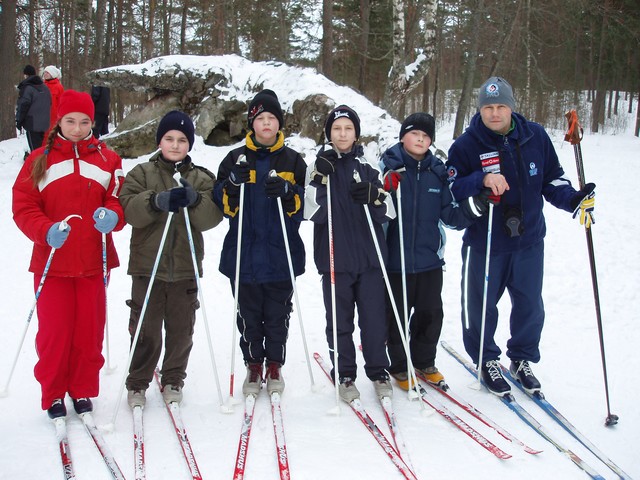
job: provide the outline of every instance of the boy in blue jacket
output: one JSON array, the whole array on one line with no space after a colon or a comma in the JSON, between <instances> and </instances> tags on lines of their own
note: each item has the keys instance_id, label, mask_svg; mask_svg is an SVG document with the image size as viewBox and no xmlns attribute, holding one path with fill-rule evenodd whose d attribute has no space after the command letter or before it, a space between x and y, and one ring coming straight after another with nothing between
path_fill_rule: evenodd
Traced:
<instances>
[{"instance_id":1,"label":"boy in blue jacket","mask_svg":"<svg viewBox=\"0 0 640 480\"><path fill-rule=\"evenodd\" d=\"M268 394L282 393L284 386L281 368L286 358L286 347L293 292L284 240L289 243L295 276L304 273L305 252L302 240L298 232L303 216L303 205L306 165L299 153L284 145L284 117L277 95L268 88L258 93L249 105L246 145L232 150L221 162L214 190L214 200L229 220L229 230L224 240L219 270L230 279L232 291L235 287L235 281L239 210L244 208L242 228L239 289L238 296L237 326L241 335L240 346L247 369L247 376L243 384L243 395L258 396L263 380L263 365L266 361L266 378ZM281 198L288 238L284 238L279 215L277 198ZM245 185L243 206L238 204L241 184ZM247 157L245 162L237 162L241 156ZM269 175L273 169L277 175Z\"/></svg>"},{"instance_id":2,"label":"boy in blue jacket","mask_svg":"<svg viewBox=\"0 0 640 480\"><path fill-rule=\"evenodd\" d=\"M510 371L526 390L533 392L540 389L540 383L531 371L530 363L540 361L539 343L544 321L544 309L542 295L545 224L543 213L543 198L556 207L580 216L580 221L589 227L593 221L595 186L592 182L577 192L565 177L552 143L542 126L527 119L515 112L515 102L511 85L501 77L490 77L480 88L478 96L478 111L465 132L451 146L447 164L452 182L452 192L458 200L477 194L482 188L490 188L494 196L501 196L493 217L490 257L485 333L482 359L479 360L485 262L488 221L483 219L470 225L463 237L462 320L465 349L481 370L482 377L491 392L501 396L510 392L510 386L503 377L498 362L501 352L494 339L498 318L498 302L506 289L509 293L512 305L510 321L511 338L507 342L507 355L511 360Z\"/></svg>"},{"instance_id":3,"label":"boy in blue jacket","mask_svg":"<svg viewBox=\"0 0 640 480\"><path fill-rule=\"evenodd\" d=\"M406 276L407 310L409 321L409 346L412 363L418 374L434 384L444 384L444 378L435 365L436 350L443 323L443 305L441 296L443 282L444 250L446 239L443 226L460 229L469 225L487 210L488 195L480 194L459 205L454 202L449 187L447 171L444 163L429 150L435 134L435 122L433 117L426 113L415 113L406 117L401 126L398 143L384 153L381 160L384 171L384 188L391 193L398 214L397 218L389 222L387 233L389 256L386 266L393 295L400 316L401 324L405 326L403 300L403 270ZM409 389L407 360L400 333L391 303L391 299L387 298L387 320L389 331L387 346L391 364L389 371L403 390ZM404 269L402 263L401 248L404 249ZM402 208L398 208L398 196L401 201ZM402 230L402 246L400 232L401 226Z\"/></svg>"},{"instance_id":4,"label":"boy in blue jacket","mask_svg":"<svg viewBox=\"0 0 640 480\"><path fill-rule=\"evenodd\" d=\"M383 190L379 172L364 159L362 146L355 144L360 135L360 120L355 111L343 104L331 111L325 123L325 136L334 147L319 151L314 164L310 182L305 191L305 217L314 223L314 256L316 267L321 275L327 323L326 336L334 369L333 374L339 377L339 396L348 404L360 395L354 383L357 372L355 345L353 341L354 323L354 306L357 306L366 376L373 382L376 393L380 398L393 396L387 369L389 365L385 345L387 335L384 311L385 305L383 275L363 206L367 206L371 215L377 240L385 258L386 252L382 225L396 216L390 197ZM330 263L330 247L334 252L334 282L336 302L335 306L337 331L338 372L335 372L332 305L332 273ZM330 185L333 239L329 238L327 190ZM361 181L354 180L354 173L358 174Z\"/></svg>"}]
</instances>

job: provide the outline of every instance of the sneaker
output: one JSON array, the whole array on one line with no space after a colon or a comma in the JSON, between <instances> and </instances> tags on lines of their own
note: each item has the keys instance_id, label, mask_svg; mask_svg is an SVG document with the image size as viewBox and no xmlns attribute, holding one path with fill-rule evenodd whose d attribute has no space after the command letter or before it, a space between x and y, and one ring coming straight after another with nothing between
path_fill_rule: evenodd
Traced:
<instances>
[{"instance_id":1,"label":"sneaker","mask_svg":"<svg viewBox=\"0 0 640 480\"><path fill-rule=\"evenodd\" d=\"M429 383L433 385L441 385L445 383L445 379L443 375L439 372L438 368L434 366L430 366L423 369L416 368L416 371Z\"/></svg>"},{"instance_id":2,"label":"sneaker","mask_svg":"<svg viewBox=\"0 0 640 480\"><path fill-rule=\"evenodd\" d=\"M256 396L259 394L261 387L263 378L262 375L262 363L247 363L247 375L244 382L242 387L242 391L244 396L251 395Z\"/></svg>"},{"instance_id":3,"label":"sneaker","mask_svg":"<svg viewBox=\"0 0 640 480\"><path fill-rule=\"evenodd\" d=\"M402 372L394 373L389 374L394 378L398 386L398 387L405 391L408 391L410 387L409 386L410 384L407 373L406 371ZM411 385L413 388L413 383Z\"/></svg>"},{"instance_id":4,"label":"sneaker","mask_svg":"<svg viewBox=\"0 0 640 480\"><path fill-rule=\"evenodd\" d=\"M127 400L129 405L132 409L137 406L141 407L145 407L146 399L145 395L146 389L138 389L136 390L128 390L127 396Z\"/></svg>"},{"instance_id":5,"label":"sneaker","mask_svg":"<svg viewBox=\"0 0 640 480\"><path fill-rule=\"evenodd\" d=\"M265 375L267 384L267 390L269 395L276 393L282 394L285 386L284 380L281 373L281 364L277 362L269 361L267 364L266 371Z\"/></svg>"},{"instance_id":6,"label":"sneaker","mask_svg":"<svg viewBox=\"0 0 640 480\"><path fill-rule=\"evenodd\" d=\"M379 399L386 397L391 398L393 395L393 389L390 381L388 377L373 381L375 392Z\"/></svg>"},{"instance_id":7,"label":"sneaker","mask_svg":"<svg viewBox=\"0 0 640 480\"><path fill-rule=\"evenodd\" d=\"M492 360L484 363L481 367L481 377L490 392L499 396L503 396L510 393L510 387L502 375L500 364L497 360Z\"/></svg>"},{"instance_id":8,"label":"sneaker","mask_svg":"<svg viewBox=\"0 0 640 480\"><path fill-rule=\"evenodd\" d=\"M359 399L360 393L354 384L354 380L350 377L344 377L340 379L339 390L339 395L341 399L347 403L350 403L354 400Z\"/></svg>"},{"instance_id":9,"label":"sneaker","mask_svg":"<svg viewBox=\"0 0 640 480\"><path fill-rule=\"evenodd\" d=\"M174 402L178 404L182 403L183 396L182 391L182 387L170 384L168 384L163 386L162 390L162 394L164 401L168 404Z\"/></svg>"},{"instance_id":10,"label":"sneaker","mask_svg":"<svg viewBox=\"0 0 640 480\"><path fill-rule=\"evenodd\" d=\"M533 393L541 389L541 384L532 372L529 362L525 360L515 360L511 362L510 369L511 374L522 386L528 393Z\"/></svg>"},{"instance_id":11,"label":"sneaker","mask_svg":"<svg viewBox=\"0 0 640 480\"><path fill-rule=\"evenodd\" d=\"M54 419L66 416L67 412L65 404L63 399L55 399L52 403L50 407L47 411L49 418L53 420Z\"/></svg>"},{"instance_id":12,"label":"sneaker","mask_svg":"<svg viewBox=\"0 0 640 480\"><path fill-rule=\"evenodd\" d=\"M84 398L72 399L74 408L77 414L80 415L85 413L89 413L93 411L93 407L92 402L90 398L82 397Z\"/></svg>"}]
</instances>

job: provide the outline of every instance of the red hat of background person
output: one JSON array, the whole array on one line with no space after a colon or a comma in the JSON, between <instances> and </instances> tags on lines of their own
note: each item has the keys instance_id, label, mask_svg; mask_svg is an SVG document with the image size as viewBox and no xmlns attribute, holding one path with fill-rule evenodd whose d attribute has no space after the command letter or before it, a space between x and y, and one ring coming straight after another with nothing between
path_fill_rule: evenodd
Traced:
<instances>
[{"instance_id":1,"label":"red hat of background person","mask_svg":"<svg viewBox=\"0 0 640 480\"><path fill-rule=\"evenodd\" d=\"M75 112L83 113L90 117L90 118L93 123L95 109L93 101L90 95L86 93L73 90L67 90L61 95L57 113L57 119L59 120L64 116L70 113Z\"/></svg>"}]
</instances>

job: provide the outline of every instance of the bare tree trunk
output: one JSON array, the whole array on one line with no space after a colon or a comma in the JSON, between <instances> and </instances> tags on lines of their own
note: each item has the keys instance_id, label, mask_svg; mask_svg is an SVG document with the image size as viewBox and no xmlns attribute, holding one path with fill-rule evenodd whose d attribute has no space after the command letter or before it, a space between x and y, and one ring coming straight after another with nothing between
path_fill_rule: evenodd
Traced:
<instances>
[{"instance_id":1,"label":"bare tree trunk","mask_svg":"<svg viewBox=\"0 0 640 480\"><path fill-rule=\"evenodd\" d=\"M105 47L104 57L105 59L104 63L109 66L114 64L113 47L114 49L113 40L113 30L114 18L115 12L114 12L116 0L108 0L107 23L105 33L105 39L104 43Z\"/></svg>"},{"instance_id":2,"label":"bare tree trunk","mask_svg":"<svg viewBox=\"0 0 640 480\"><path fill-rule=\"evenodd\" d=\"M91 32L93 32L92 27L93 2L87 2L86 11L86 29L85 33L84 44L83 63L85 72L90 70L90 46Z\"/></svg>"},{"instance_id":3,"label":"bare tree trunk","mask_svg":"<svg viewBox=\"0 0 640 480\"><path fill-rule=\"evenodd\" d=\"M367 62L369 46L370 18L371 9L370 0L360 0L360 14L362 31L360 41L359 71L358 78L358 88L360 92L365 92L366 80Z\"/></svg>"},{"instance_id":4,"label":"bare tree trunk","mask_svg":"<svg viewBox=\"0 0 640 480\"><path fill-rule=\"evenodd\" d=\"M392 65L385 91L383 102L383 107L394 116L398 116L402 112L407 95L420 84L429 70L429 65L435 54L435 35L437 26L435 21L437 6L436 0L427 0L425 8L425 32L422 41L422 52L410 65L405 50L404 2L400 0L392 0L393 43L393 56Z\"/></svg>"},{"instance_id":5,"label":"bare tree trunk","mask_svg":"<svg viewBox=\"0 0 640 480\"><path fill-rule=\"evenodd\" d=\"M596 96L592 108L591 131L596 134L599 130L599 125L604 122L604 116L606 92L606 85L603 85L602 70L602 65L604 61L604 54L607 35L607 31L609 11L610 0L605 0L602 18L598 59L596 67L596 75L595 82Z\"/></svg>"},{"instance_id":6,"label":"bare tree trunk","mask_svg":"<svg viewBox=\"0 0 640 480\"><path fill-rule=\"evenodd\" d=\"M98 68L106 66L104 60L105 22L106 6L107 0L97 0L96 9L96 15L93 29L95 33L94 58L94 67L98 67Z\"/></svg>"},{"instance_id":7,"label":"bare tree trunk","mask_svg":"<svg viewBox=\"0 0 640 480\"><path fill-rule=\"evenodd\" d=\"M463 131L465 119L466 118L473 88L474 75L476 68L480 31L480 21L484 11L484 0L477 0L474 10L477 12L472 18L470 49L466 56L468 61L465 64L464 79L455 119L453 138L456 139Z\"/></svg>"},{"instance_id":8,"label":"bare tree trunk","mask_svg":"<svg viewBox=\"0 0 640 480\"><path fill-rule=\"evenodd\" d=\"M333 79L333 27L332 23L333 17L333 5L332 0L323 0L322 27L323 32L321 56L322 56L321 72L329 79Z\"/></svg>"},{"instance_id":9,"label":"bare tree trunk","mask_svg":"<svg viewBox=\"0 0 640 480\"><path fill-rule=\"evenodd\" d=\"M187 50L186 39L187 21L188 11L190 6L190 2L188 0L184 0L181 15L180 40L180 54L186 54ZM165 46L166 54L170 54L170 24L171 23L167 22L166 31L166 44Z\"/></svg>"},{"instance_id":10,"label":"bare tree trunk","mask_svg":"<svg viewBox=\"0 0 640 480\"><path fill-rule=\"evenodd\" d=\"M11 68L15 65L16 14L16 0L3 0L2 9L0 12L0 48L3 53L4 68L0 69L0 90L4 93L0 97L0 140L4 140L16 137L15 116L15 107L16 95L14 74L17 73L15 68Z\"/></svg>"},{"instance_id":11,"label":"bare tree trunk","mask_svg":"<svg viewBox=\"0 0 640 480\"><path fill-rule=\"evenodd\" d=\"M153 41L155 34L154 27L155 29L155 22L156 0L149 0L148 9L148 27L145 33L144 50L144 56L143 61L153 57L154 55L154 41Z\"/></svg>"}]
</instances>

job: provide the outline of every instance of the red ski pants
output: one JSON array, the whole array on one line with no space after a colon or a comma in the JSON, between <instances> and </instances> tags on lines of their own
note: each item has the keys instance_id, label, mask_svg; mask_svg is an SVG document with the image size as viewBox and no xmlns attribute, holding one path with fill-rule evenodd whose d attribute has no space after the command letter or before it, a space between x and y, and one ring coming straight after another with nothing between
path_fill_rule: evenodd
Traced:
<instances>
[{"instance_id":1,"label":"red ski pants","mask_svg":"<svg viewBox=\"0 0 640 480\"><path fill-rule=\"evenodd\" d=\"M40 384L42 393L41 403L43 411L48 409L55 398L64 398L67 392L72 398L95 397L99 394L99 372L104 363L102 347L106 317L106 310L104 280L102 274L86 277L47 277L37 303L38 329L36 337L36 348L39 359L34 368L35 377ZM34 275L34 290L41 280L41 275Z\"/></svg>"}]
</instances>

